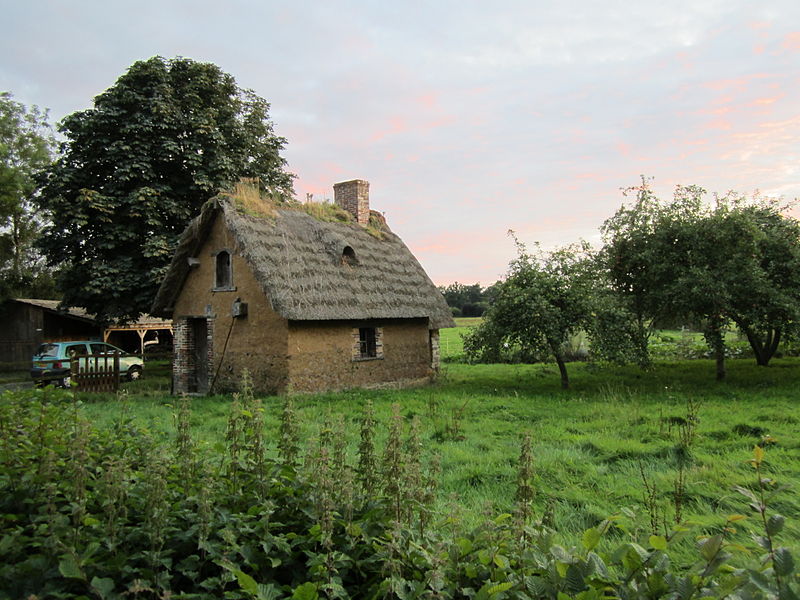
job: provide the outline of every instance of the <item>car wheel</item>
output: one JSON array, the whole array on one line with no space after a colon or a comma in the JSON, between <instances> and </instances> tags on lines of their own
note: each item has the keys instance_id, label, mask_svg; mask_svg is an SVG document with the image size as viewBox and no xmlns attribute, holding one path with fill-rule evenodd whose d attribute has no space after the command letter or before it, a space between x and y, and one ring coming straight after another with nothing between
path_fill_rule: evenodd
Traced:
<instances>
[{"instance_id":1,"label":"car wheel","mask_svg":"<svg viewBox=\"0 0 800 600\"><path fill-rule=\"evenodd\" d=\"M58 381L58 385L63 388L68 389L70 389L71 383L71 378L70 376L66 376L59 380Z\"/></svg>"},{"instance_id":2,"label":"car wheel","mask_svg":"<svg viewBox=\"0 0 800 600\"><path fill-rule=\"evenodd\" d=\"M142 374L142 367L134 366L128 370L127 377L128 381L135 381L141 378Z\"/></svg>"}]
</instances>

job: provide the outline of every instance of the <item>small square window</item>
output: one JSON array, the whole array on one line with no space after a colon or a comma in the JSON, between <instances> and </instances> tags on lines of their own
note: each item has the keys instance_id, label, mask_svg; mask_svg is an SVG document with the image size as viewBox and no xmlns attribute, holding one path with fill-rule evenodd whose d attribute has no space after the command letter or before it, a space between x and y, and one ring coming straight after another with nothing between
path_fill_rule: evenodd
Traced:
<instances>
[{"instance_id":1,"label":"small square window","mask_svg":"<svg viewBox=\"0 0 800 600\"><path fill-rule=\"evenodd\" d=\"M362 327L353 329L353 337L352 360L356 361L378 359L383 359L383 330L379 327Z\"/></svg>"},{"instance_id":2,"label":"small square window","mask_svg":"<svg viewBox=\"0 0 800 600\"><path fill-rule=\"evenodd\" d=\"M359 329L359 349L361 358L374 358L377 356L376 337L376 328L364 327Z\"/></svg>"}]
</instances>

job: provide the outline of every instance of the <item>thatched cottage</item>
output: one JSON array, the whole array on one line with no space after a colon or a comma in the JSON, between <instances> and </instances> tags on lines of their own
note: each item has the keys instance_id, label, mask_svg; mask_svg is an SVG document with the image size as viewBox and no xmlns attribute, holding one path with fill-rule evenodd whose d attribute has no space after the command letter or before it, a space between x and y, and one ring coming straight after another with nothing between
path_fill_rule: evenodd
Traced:
<instances>
[{"instance_id":1,"label":"thatched cottage","mask_svg":"<svg viewBox=\"0 0 800 600\"><path fill-rule=\"evenodd\" d=\"M153 314L172 317L174 330L173 393L199 393L236 387L243 367L250 371L257 391L275 393L308 392L362 387L405 386L430 380L439 367L439 328L455 326L442 295L401 239L389 230L380 214L369 209L369 183L360 179L334 185L335 207L316 205L316 212L305 205L278 207L258 201L256 190L239 185L235 194L219 196L208 202L182 235L179 246L155 300Z\"/></svg>"}]
</instances>

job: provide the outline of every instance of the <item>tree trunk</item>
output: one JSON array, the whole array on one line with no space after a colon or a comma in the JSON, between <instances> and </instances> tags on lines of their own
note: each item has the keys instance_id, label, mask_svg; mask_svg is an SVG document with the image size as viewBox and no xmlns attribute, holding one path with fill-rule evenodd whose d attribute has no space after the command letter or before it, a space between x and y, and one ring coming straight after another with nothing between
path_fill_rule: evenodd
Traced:
<instances>
[{"instance_id":1,"label":"tree trunk","mask_svg":"<svg viewBox=\"0 0 800 600\"><path fill-rule=\"evenodd\" d=\"M19 221L21 216L17 210L12 213L11 222L12 227L11 229L13 248L13 262L12 271L16 279L15 285L18 286L21 279L21 226Z\"/></svg>"},{"instance_id":2,"label":"tree trunk","mask_svg":"<svg viewBox=\"0 0 800 600\"><path fill-rule=\"evenodd\" d=\"M777 351L778 347L780 343L782 333L780 329L775 329L773 338L770 347L770 351L769 356L767 362L774 356ZM762 366L768 366L766 364Z\"/></svg>"},{"instance_id":3,"label":"tree trunk","mask_svg":"<svg viewBox=\"0 0 800 600\"><path fill-rule=\"evenodd\" d=\"M724 380L726 376L725 359L724 344L715 348L716 370L716 380L720 381Z\"/></svg>"},{"instance_id":4,"label":"tree trunk","mask_svg":"<svg viewBox=\"0 0 800 600\"><path fill-rule=\"evenodd\" d=\"M561 385L562 389L569 389L569 379L566 366L560 349L560 345L552 342L549 343L552 352L560 371L561 379Z\"/></svg>"},{"instance_id":5,"label":"tree trunk","mask_svg":"<svg viewBox=\"0 0 800 600\"><path fill-rule=\"evenodd\" d=\"M740 327L744 332L753 351L758 366L768 366L769 362L776 352L780 342L781 336L781 329L771 329L767 331L766 339L762 341L758 334L749 327L744 327L740 325Z\"/></svg>"},{"instance_id":6,"label":"tree trunk","mask_svg":"<svg viewBox=\"0 0 800 600\"><path fill-rule=\"evenodd\" d=\"M639 348L638 357L638 365L643 368L648 368L652 366L649 351L649 338L650 334L649 327L640 313L636 316L638 338L636 341Z\"/></svg>"},{"instance_id":7,"label":"tree trunk","mask_svg":"<svg viewBox=\"0 0 800 600\"><path fill-rule=\"evenodd\" d=\"M565 363L561 355L556 355L556 361L560 370L561 378L561 385L562 389L569 389L569 379Z\"/></svg>"},{"instance_id":8,"label":"tree trunk","mask_svg":"<svg viewBox=\"0 0 800 600\"><path fill-rule=\"evenodd\" d=\"M709 318L707 329L704 335L713 352L716 363L716 380L720 381L724 380L726 376L725 361L725 346L723 328L723 320L721 316L714 316Z\"/></svg>"}]
</instances>

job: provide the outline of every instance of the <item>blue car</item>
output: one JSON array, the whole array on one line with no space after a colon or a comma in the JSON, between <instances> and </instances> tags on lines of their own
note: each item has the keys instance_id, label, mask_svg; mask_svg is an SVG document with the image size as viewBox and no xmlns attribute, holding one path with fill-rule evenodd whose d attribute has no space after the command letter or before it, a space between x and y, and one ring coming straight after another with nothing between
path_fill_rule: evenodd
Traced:
<instances>
[{"instance_id":1,"label":"blue car","mask_svg":"<svg viewBox=\"0 0 800 600\"><path fill-rule=\"evenodd\" d=\"M31 376L38 386L52 384L69 388L71 375L70 365L73 358L79 358L79 368L81 372L85 370L103 369L105 361L82 358L90 356L112 356L116 351L119 355L120 376L130 381L136 380L141 377L144 365L142 359L136 356L128 354L115 346L105 343L93 341L72 341L68 342L49 342L41 344L32 358Z\"/></svg>"}]
</instances>

